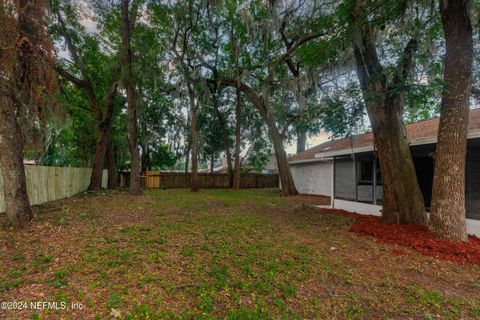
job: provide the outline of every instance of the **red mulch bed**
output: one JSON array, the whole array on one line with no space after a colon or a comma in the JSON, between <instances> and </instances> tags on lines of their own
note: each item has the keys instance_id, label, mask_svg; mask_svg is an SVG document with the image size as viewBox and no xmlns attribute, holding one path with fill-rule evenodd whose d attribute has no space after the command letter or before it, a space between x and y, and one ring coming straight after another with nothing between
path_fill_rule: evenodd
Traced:
<instances>
[{"instance_id":1,"label":"red mulch bed","mask_svg":"<svg viewBox=\"0 0 480 320\"><path fill-rule=\"evenodd\" d=\"M381 243L397 244L398 245L408 247L424 255L455 262L462 264L469 263L480 265L480 239L474 236L469 236L469 241L465 243L458 243L434 238L427 230L425 226L411 224L407 225L390 225L382 224L380 217L353 213L347 211L335 209L323 209L333 213L356 218L349 231L364 235L373 236L375 240ZM404 255L406 252L397 248L392 248L391 253L396 256Z\"/></svg>"}]
</instances>

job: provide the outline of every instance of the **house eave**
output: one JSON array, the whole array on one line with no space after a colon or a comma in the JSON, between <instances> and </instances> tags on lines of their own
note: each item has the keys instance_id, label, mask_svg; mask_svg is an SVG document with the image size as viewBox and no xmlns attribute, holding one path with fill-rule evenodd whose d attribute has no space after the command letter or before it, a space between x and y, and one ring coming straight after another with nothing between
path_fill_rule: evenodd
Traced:
<instances>
[{"instance_id":1,"label":"house eave","mask_svg":"<svg viewBox=\"0 0 480 320\"><path fill-rule=\"evenodd\" d=\"M336 156L353 154L365 152L373 151L373 144L368 146L354 148L338 150L329 152L322 152L314 154L315 158L319 158L332 157ZM432 136L428 137L423 137L415 139L410 140L409 143L410 146L415 146L431 144L437 143L437 136ZM468 131L467 139L473 139L480 138L480 129L476 129Z\"/></svg>"}]
</instances>

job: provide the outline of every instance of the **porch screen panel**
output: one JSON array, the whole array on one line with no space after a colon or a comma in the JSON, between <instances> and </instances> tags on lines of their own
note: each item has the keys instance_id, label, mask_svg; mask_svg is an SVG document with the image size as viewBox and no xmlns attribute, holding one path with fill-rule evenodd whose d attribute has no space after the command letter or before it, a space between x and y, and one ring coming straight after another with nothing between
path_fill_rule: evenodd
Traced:
<instances>
[{"instance_id":1,"label":"porch screen panel","mask_svg":"<svg viewBox=\"0 0 480 320\"><path fill-rule=\"evenodd\" d=\"M353 159L335 159L335 198L349 200L355 200L356 194L356 185L355 168Z\"/></svg>"}]
</instances>

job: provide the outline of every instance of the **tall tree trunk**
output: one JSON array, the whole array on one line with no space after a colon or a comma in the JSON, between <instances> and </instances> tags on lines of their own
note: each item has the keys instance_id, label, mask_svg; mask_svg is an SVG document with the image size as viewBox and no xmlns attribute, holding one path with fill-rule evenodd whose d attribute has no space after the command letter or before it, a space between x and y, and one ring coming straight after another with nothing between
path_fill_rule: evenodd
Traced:
<instances>
[{"instance_id":1,"label":"tall tree trunk","mask_svg":"<svg viewBox=\"0 0 480 320\"><path fill-rule=\"evenodd\" d=\"M444 60L444 85L441 104L441 112L435 158L435 164L429 230L437 237L457 241L467 241L465 213L465 167L467 148L467 139L469 116L469 104L471 81L473 49L472 28L469 12L470 1L440 0L439 4L446 43L446 54Z\"/></svg>"},{"instance_id":2,"label":"tall tree trunk","mask_svg":"<svg viewBox=\"0 0 480 320\"><path fill-rule=\"evenodd\" d=\"M107 91L104 103L104 108L103 112L96 114L100 121L99 130L99 136L94 157L92 173L89 188L91 190L98 190L101 188L103 172L103 167L108 146L110 143L112 125L115 109L115 97L118 86L118 82L115 78ZM116 77L119 73L119 68L115 67L113 71L113 76Z\"/></svg>"},{"instance_id":3,"label":"tall tree trunk","mask_svg":"<svg viewBox=\"0 0 480 320\"><path fill-rule=\"evenodd\" d=\"M107 185L108 189L115 190L117 189L117 181L118 179L116 166L115 161L115 155L113 149L112 143L110 142L107 148L106 157L107 166L108 172L108 183Z\"/></svg>"},{"instance_id":4,"label":"tall tree trunk","mask_svg":"<svg viewBox=\"0 0 480 320\"><path fill-rule=\"evenodd\" d=\"M298 153L302 152L306 150L306 146L307 136L306 132L302 132L304 131L297 133L297 144L296 153Z\"/></svg>"},{"instance_id":5,"label":"tall tree trunk","mask_svg":"<svg viewBox=\"0 0 480 320\"><path fill-rule=\"evenodd\" d=\"M9 223L16 228L22 228L27 226L33 218L33 213L31 209L27 193L25 171L23 161L23 142L21 130L15 114L15 107L10 98L4 96L0 98L0 164L3 180L5 209Z\"/></svg>"},{"instance_id":6,"label":"tall tree trunk","mask_svg":"<svg viewBox=\"0 0 480 320\"><path fill-rule=\"evenodd\" d=\"M383 206L382 217L383 222L393 224L406 224L410 223L421 224L427 224L426 216L422 194L417 180L416 173L406 134L406 129L401 119L401 116L392 104L387 104L381 107L368 111L370 119L382 175L383 196L382 203Z\"/></svg>"},{"instance_id":7,"label":"tall tree trunk","mask_svg":"<svg viewBox=\"0 0 480 320\"><path fill-rule=\"evenodd\" d=\"M365 23L364 1L358 0L355 8L355 22L359 23L353 43L357 72L368 114L371 123L382 175L383 198L382 202L383 208L382 217L383 223L407 224L405 223L427 224L427 219L423 197L418 182L412 157L410 151L405 126L402 119L404 104L404 92L401 88L405 79L411 71L413 62L413 55L418 45L414 39L410 40L401 56L397 68L397 72L391 84L388 81L383 68L379 61L376 50L374 32L373 27Z\"/></svg>"},{"instance_id":8,"label":"tall tree trunk","mask_svg":"<svg viewBox=\"0 0 480 320\"><path fill-rule=\"evenodd\" d=\"M189 172L190 153L190 146L188 146L187 150L186 148L185 161L185 165L184 172L187 173Z\"/></svg>"},{"instance_id":9,"label":"tall tree trunk","mask_svg":"<svg viewBox=\"0 0 480 320\"><path fill-rule=\"evenodd\" d=\"M151 164L150 151L148 144L144 144L142 148L141 166L142 170L142 171L146 171L151 170L152 166Z\"/></svg>"},{"instance_id":10,"label":"tall tree trunk","mask_svg":"<svg viewBox=\"0 0 480 320\"><path fill-rule=\"evenodd\" d=\"M91 175L89 190L100 190L102 183L103 171L105 160L105 156L108 148L110 132L110 128L104 127L100 129L100 132L96 147L95 153L93 161L93 167Z\"/></svg>"},{"instance_id":11,"label":"tall tree trunk","mask_svg":"<svg viewBox=\"0 0 480 320\"><path fill-rule=\"evenodd\" d=\"M199 190L198 173L198 129L197 108L197 104L195 101L195 97L194 90L189 82L188 84L188 92L190 103L191 128L191 155L192 159L191 160L192 165L191 188L191 192L196 192Z\"/></svg>"},{"instance_id":12,"label":"tall tree trunk","mask_svg":"<svg viewBox=\"0 0 480 320\"><path fill-rule=\"evenodd\" d=\"M235 127L235 162L234 179L234 183L233 187L236 189L240 189L241 184L240 159L240 154L241 132L241 93L237 85L236 90L236 97L235 120L236 120Z\"/></svg>"},{"instance_id":13,"label":"tall tree trunk","mask_svg":"<svg viewBox=\"0 0 480 320\"><path fill-rule=\"evenodd\" d=\"M265 119L272 141L274 148L276 160L280 178L282 193L285 196L290 196L298 194L288 163L286 152L284 148L282 136L278 129L274 119L271 113L266 113Z\"/></svg>"},{"instance_id":14,"label":"tall tree trunk","mask_svg":"<svg viewBox=\"0 0 480 320\"><path fill-rule=\"evenodd\" d=\"M133 60L131 46L131 20L129 16L129 0L122 0L121 4L122 16L121 36L122 48L123 80L127 95L127 100L128 108L127 112L128 126L128 147L130 155L130 166L131 170L130 179L130 194L142 194L140 179L140 163L137 136L137 112L135 94L135 88L133 82L133 72L132 68Z\"/></svg>"},{"instance_id":15,"label":"tall tree trunk","mask_svg":"<svg viewBox=\"0 0 480 320\"><path fill-rule=\"evenodd\" d=\"M213 152L210 156L210 173L213 173L214 171L214 154Z\"/></svg>"}]
</instances>

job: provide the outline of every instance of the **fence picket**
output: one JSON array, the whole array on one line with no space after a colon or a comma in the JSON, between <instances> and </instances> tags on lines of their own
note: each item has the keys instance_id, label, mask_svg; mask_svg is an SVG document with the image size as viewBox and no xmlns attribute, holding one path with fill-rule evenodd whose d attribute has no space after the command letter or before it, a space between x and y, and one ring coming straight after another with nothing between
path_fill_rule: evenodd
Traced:
<instances>
[{"instance_id":1,"label":"fence picket","mask_svg":"<svg viewBox=\"0 0 480 320\"><path fill-rule=\"evenodd\" d=\"M25 166L26 182L29 199L31 205L36 205L72 196L81 192L87 190L90 181L91 169L87 168L55 167L37 166ZM0 212L5 212L4 195L4 191L2 175L0 173ZM107 177L106 170L104 170L102 185L106 185L106 181Z\"/></svg>"},{"instance_id":2,"label":"fence picket","mask_svg":"<svg viewBox=\"0 0 480 320\"><path fill-rule=\"evenodd\" d=\"M164 187L169 188L186 188L190 187L191 173L177 172L146 171L142 173L142 186L145 188L160 188ZM279 182L278 174L266 174L246 173L241 175L241 188L273 188L279 186ZM230 185L230 175L227 173L199 173L199 182L200 188L228 188ZM127 175L129 173L122 173Z\"/></svg>"}]
</instances>

